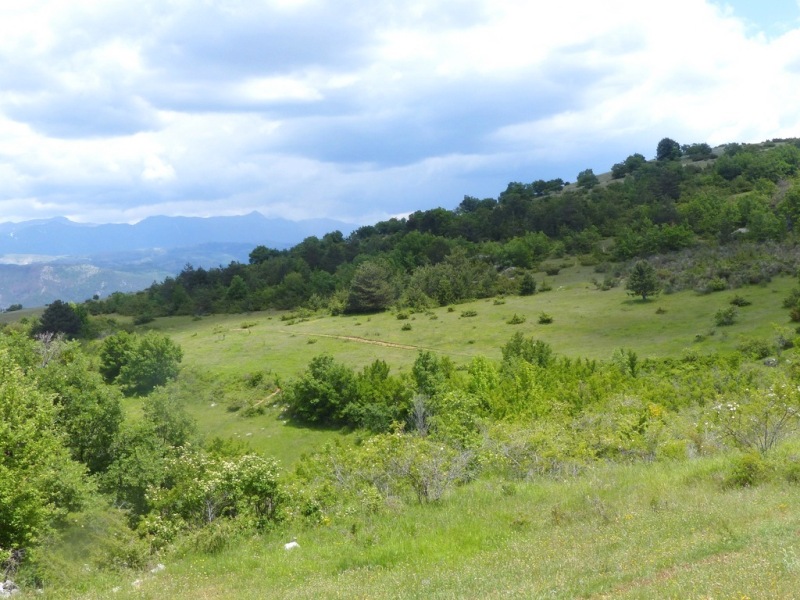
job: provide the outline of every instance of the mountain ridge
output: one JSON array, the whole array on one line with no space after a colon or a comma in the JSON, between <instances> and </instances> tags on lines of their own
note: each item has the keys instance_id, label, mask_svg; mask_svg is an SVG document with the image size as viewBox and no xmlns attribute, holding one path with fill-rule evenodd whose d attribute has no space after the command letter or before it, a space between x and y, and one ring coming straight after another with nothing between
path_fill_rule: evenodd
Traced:
<instances>
[{"instance_id":1,"label":"mountain ridge","mask_svg":"<svg viewBox=\"0 0 800 600\"><path fill-rule=\"evenodd\" d=\"M237 262L247 262L250 251L259 244L276 249L289 248L312 236L321 236L337 229L348 235L357 225L331 219L309 219L298 221L267 217L256 211L243 215L210 217L152 216L133 224L109 224L79 223L64 217L0 223L0 307L9 305L40 306L57 299L79 302L96 295L103 296L114 291L131 292L143 289L153 282L175 274L187 263L197 267L210 268Z\"/></svg>"}]
</instances>

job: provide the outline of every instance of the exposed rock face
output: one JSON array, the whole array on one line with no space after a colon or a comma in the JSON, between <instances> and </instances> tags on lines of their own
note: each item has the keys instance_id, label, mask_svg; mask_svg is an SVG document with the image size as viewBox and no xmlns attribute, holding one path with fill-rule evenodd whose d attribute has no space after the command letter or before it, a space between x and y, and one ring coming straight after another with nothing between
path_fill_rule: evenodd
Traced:
<instances>
[{"instance_id":1,"label":"exposed rock face","mask_svg":"<svg viewBox=\"0 0 800 600\"><path fill-rule=\"evenodd\" d=\"M779 363L778 359L774 358L775 357L772 357L764 359L763 364L768 367L777 367Z\"/></svg>"}]
</instances>

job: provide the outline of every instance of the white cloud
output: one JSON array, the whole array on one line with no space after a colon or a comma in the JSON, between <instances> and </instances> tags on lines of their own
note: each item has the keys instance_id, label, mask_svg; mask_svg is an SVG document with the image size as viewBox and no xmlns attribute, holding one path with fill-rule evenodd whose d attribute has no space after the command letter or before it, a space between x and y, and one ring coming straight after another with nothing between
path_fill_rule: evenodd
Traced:
<instances>
[{"instance_id":1,"label":"white cloud","mask_svg":"<svg viewBox=\"0 0 800 600\"><path fill-rule=\"evenodd\" d=\"M800 135L800 29L767 37L736 17L735 10L700 0L653 3L630 0L535 2L518 0L334 1L144 1L35 0L0 5L0 63L5 77L0 93L0 201L5 219L31 205L30 216L68 214L82 220L131 220L154 214L228 214L258 209L268 214L295 217L343 217L361 222L436 205L455 206L463 195L497 195L509 181L556 177L570 178L587 165L601 172L634 151L653 156L656 141L667 135L683 142L723 143Z\"/></svg>"},{"instance_id":2,"label":"white cloud","mask_svg":"<svg viewBox=\"0 0 800 600\"><path fill-rule=\"evenodd\" d=\"M143 180L151 182L167 182L175 179L176 175L174 167L155 155L152 155L145 158L144 168L141 175Z\"/></svg>"}]
</instances>

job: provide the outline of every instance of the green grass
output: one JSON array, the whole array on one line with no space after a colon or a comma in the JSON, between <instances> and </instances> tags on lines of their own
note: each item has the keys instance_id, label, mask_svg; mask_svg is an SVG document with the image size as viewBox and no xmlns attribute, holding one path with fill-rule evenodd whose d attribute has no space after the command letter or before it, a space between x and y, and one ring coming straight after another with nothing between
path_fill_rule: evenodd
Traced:
<instances>
[{"instance_id":1,"label":"green grass","mask_svg":"<svg viewBox=\"0 0 800 600\"><path fill-rule=\"evenodd\" d=\"M268 369L284 378L298 374L315 354L330 353L343 363L359 368L380 357L397 370L408 369L422 348L451 357L458 364L464 364L477 355L500 358L500 349L516 331L550 342L556 352L575 357L608 359L615 348L628 347L643 357L677 356L688 350L704 353L733 350L743 337L772 337L775 325L790 327L788 312L781 303L796 284L795 278L777 278L769 285L699 295L691 291L661 295L646 302L628 296L622 287L600 292L589 281L594 274L590 267L563 268L559 275L547 278L554 289L528 297L510 296L500 305L489 299L458 305L452 313L442 306L427 313L417 313L400 322L392 312L369 315L331 317L321 313L302 322L281 321L279 312L213 316L197 321L187 317L160 319L153 325L171 335L185 350L185 362L219 374L238 374ZM739 293L753 304L739 309L737 323L728 327L715 327L713 315ZM551 325L538 324L538 317L543 311L553 317ZM524 324L510 325L506 323L516 314L527 319ZM464 311L476 311L477 317L461 317ZM246 329L241 327L244 321L257 324ZM411 331L401 329L407 322L412 325ZM703 341L696 341L697 334L703 335Z\"/></svg>"},{"instance_id":2,"label":"green grass","mask_svg":"<svg viewBox=\"0 0 800 600\"><path fill-rule=\"evenodd\" d=\"M715 475L725 466L721 457L687 462L600 467L574 479L508 483L489 479L471 483L435 506L396 506L376 515L357 514L334 525L295 530L279 530L260 537L233 541L222 552L210 555L193 552L166 560L166 571L142 576L132 573L94 575L89 592L71 598L256 598L641 598L792 598L800 585L800 515L795 509L800 498L799 486L768 484L753 488L724 489ZM292 552L283 551L283 543L295 534L302 548ZM137 590L130 585L138 576L143 581ZM62 598L55 591L43 597Z\"/></svg>"},{"instance_id":3,"label":"green grass","mask_svg":"<svg viewBox=\"0 0 800 600\"><path fill-rule=\"evenodd\" d=\"M232 538L222 551L209 554L192 545L152 560L167 563L164 572L100 571L74 557L64 567L64 589L45 589L44 598L400 598L790 598L800 589L799 486L773 482L752 488L728 489L719 485L729 457L719 456L682 462L597 466L580 477L519 482L481 479L454 491L439 504L424 506L391 501L377 513L349 512L320 527L295 523L255 537ZM734 349L743 337L773 338L775 325L793 328L781 303L796 283L794 278L775 279L770 285L699 296L692 291L660 296L646 303L629 297L622 288L599 292L589 281L595 275L590 267L568 267L547 279L554 289L533 296L483 300L412 315L401 321L393 313L334 317L321 314L292 324L276 312L214 316L197 320L187 317L159 319L150 325L171 335L186 353L179 389L203 390L184 399L203 437L235 438L291 467L301 456L337 439L355 443L358 434L296 427L281 416L281 408L267 403L264 414L248 417L227 409L226 394L255 372L281 382L303 370L314 355L326 352L355 368L381 357L396 370L407 372L420 349L434 350L463 365L478 354L499 360L501 347L518 331L551 343L555 351L569 356L608 359L617 347L631 348L642 358L679 355L688 349L701 353ZM738 294L753 303L739 309L737 322L729 327L714 327L714 314ZM296 534L301 550L287 554L282 545ZM140 399L126 399L127 415L137 417ZM550 325L536 322L542 312L554 317ZM514 314L526 317L525 323L507 324ZM269 396L268 386L253 393Z\"/></svg>"},{"instance_id":4,"label":"green grass","mask_svg":"<svg viewBox=\"0 0 800 600\"><path fill-rule=\"evenodd\" d=\"M321 313L304 320L281 320L288 314L275 312L212 316L197 320L190 317L161 318L149 325L170 335L184 349L185 378L194 370L210 376L206 393L189 398L187 408L205 438L219 437L240 440L253 449L276 457L285 465L291 465L303 454L319 449L324 443L342 438L339 431L299 428L281 417L280 407L268 407L265 414L249 417L228 411L226 402L220 399L228 382L262 371L282 382L300 373L315 354L328 353L347 365L358 369L380 357L397 372L409 371L421 348L448 356L461 365L480 355L499 360L501 348L516 331L550 342L555 351L569 356L608 359L616 348L632 348L641 358L675 356L687 351L702 353L734 349L743 337L773 338L775 325L790 327L788 312L781 303L796 284L795 278L777 278L769 285L699 295L690 291L660 296L646 302L629 297L622 287L600 292L589 281L595 274L591 267L563 267L558 275L547 278L554 289L528 297L508 296L500 304L489 298L456 306L451 313L445 306L398 321L394 313L336 317ZM753 303L738 310L738 322L728 327L714 327L714 314L738 294ZM541 312L552 316L553 322L545 325L537 323ZM513 325L506 323L515 315L527 317L524 323ZM475 317L461 317L465 311L476 311ZM410 322L412 330L401 329ZM705 339L696 342L697 333ZM127 405L135 410L135 401Z\"/></svg>"}]
</instances>

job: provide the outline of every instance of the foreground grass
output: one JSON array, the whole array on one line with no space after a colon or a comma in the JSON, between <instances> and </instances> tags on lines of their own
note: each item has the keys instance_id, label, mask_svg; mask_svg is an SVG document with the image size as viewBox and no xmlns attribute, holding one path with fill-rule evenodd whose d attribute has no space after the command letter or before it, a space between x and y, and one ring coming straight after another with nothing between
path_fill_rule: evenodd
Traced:
<instances>
[{"instance_id":1,"label":"foreground grass","mask_svg":"<svg viewBox=\"0 0 800 600\"><path fill-rule=\"evenodd\" d=\"M719 482L723 457L680 463L601 467L567 481L542 480L528 483L481 480L459 489L440 504L427 506L397 504L378 514L354 514L328 525L296 530L287 528L259 537L233 540L217 554L187 552L160 557L167 569L154 575L88 573L75 588L45 590L44 598L171 598L176 599L283 598L792 598L800 587L800 514L797 510L800 487L775 483L752 488L724 489ZM287 553L282 545L295 533L302 548ZM140 587L131 585L138 576Z\"/></svg>"}]
</instances>

